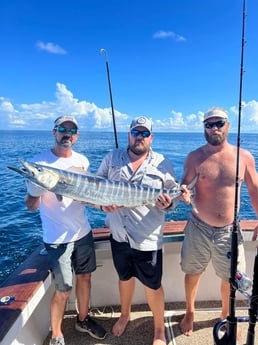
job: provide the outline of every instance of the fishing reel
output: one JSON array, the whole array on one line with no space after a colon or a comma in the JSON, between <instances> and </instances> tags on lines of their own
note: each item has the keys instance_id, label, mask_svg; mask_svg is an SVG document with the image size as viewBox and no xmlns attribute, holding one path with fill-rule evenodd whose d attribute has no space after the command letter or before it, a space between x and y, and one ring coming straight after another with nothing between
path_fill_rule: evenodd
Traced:
<instances>
[{"instance_id":1,"label":"fishing reel","mask_svg":"<svg viewBox=\"0 0 258 345\"><path fill-rule=\"evenodd\" d=\"M254 272L253 281L245 274L237 271L233 287L236 289L246 297L248 298L249 302L249 316L239 317L234 316L230 316L226 319L220 321L215 324L213 331L213 337L216 345L237 345L237 328L236 326L238 322L247 322L249 323L247 336L245 345L255 345L255 326L258 319L258 252L255 258L254 268ZM247 291L252 288L252 292L251 294Z\"/></svg>"}]
</instances>

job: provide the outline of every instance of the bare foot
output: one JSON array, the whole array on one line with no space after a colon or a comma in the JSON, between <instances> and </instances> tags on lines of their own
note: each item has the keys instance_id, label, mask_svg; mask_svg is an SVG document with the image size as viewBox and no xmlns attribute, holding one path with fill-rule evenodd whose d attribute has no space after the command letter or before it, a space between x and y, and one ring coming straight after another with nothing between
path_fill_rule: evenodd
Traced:
<instances>
[{"instance_id":1,"label":"bare foot","mask_svg":"<svg viewBox=\"0 0 258 345\"><path fill-rule=\"evenodd\" d=\"M155 334L153 341L153 345L165 345L167 344L166 339L164 332L157 334Z\"/></svg>"},{"instance_id":2,"label":"bare foot","mask_svg":"<svg viewBox=\"0 0 258 345\"><path fill-rule=\"evenodd\" d=\"M241 339L242 341L243 333L241 328L237 328L237 341L239 342Z\"/></svg>"},{"instance_id":3,"label":"bare foot","mask_svg":"<svg viewBox=\"0 0 258 345\"><path fill-rule=\"evenodd\" d=\"M194 313L192 312L186 312L186 315L185 313L184 317L180 323L180 328L182 333L187 336L191 336L193 333L193 329Z\"/></svg>"},{"instance_id":4,"label":"bare foot","mask_svg":"<svg viewBox=\"0 0 258 345\"><path fill-rule=\"evenodd\" d=\"M114 325L112 329L112 332L114 336L121 336L124 332L129 321L130 320L129 317L125 316L120 316L119 318Z\"/></svg>"}]
</instances>

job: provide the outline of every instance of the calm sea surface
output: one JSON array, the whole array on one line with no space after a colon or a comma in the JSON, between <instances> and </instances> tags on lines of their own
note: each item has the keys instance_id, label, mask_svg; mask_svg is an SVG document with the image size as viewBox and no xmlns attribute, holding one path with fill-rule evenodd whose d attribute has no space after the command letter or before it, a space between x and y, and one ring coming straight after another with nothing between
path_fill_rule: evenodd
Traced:
<instances>
[{"instance_id":1,"label":"calm sea surface","mask_svg":"<svg viewBox=\"0 0 258 345\"><path fill-rule=\"evenodd\" d=\"M0 131L0 145L1 149L0 164L0 176L1 186L0 209L0 285L8 276L42 241L42 230L38 211L34 212L28 211L25 206L23 200L26 190L23 178L17 174L8 169L7 166L19 166L18 158L29 160L36 154L53 146L53 138L51 132L45 131ZM206 143L202 133L157 133L155 135L152 147L156 151L163 153L173 162L178 180L182 177L183 162L188 152ZM91 163L91 171L95 173L101 161L105 154L114 148L114 138L113 133L101 132L81 132L78 142L75 144L74 149L88 157ZM255 156L258 165L258 136L255 134L241 134L241 147L248 149ZM251 207L248 195L244 185L241 197L241 203L240 218L249 219L256 219L255 214ZM93 208L88 207L88 211L89 217L92 227L100 227L104 225L104 218L103 213ZM187 219L190 208L181 202L176 211L165 220L182 220ZM127 145L127 133L118 133L118 139L120 148ZM236 144L236 135L231 133L229 140L232 144Z\"/></svg>"}]
</instances>

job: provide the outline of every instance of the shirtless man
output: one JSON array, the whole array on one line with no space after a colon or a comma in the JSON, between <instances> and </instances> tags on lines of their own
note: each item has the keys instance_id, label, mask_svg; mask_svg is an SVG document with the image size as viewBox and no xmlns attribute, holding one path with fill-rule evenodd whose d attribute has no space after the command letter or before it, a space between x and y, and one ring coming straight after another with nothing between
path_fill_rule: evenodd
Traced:
<instances>
[{"instance_id":1,"label":"shirtless man","mask_svg":"<svg viewBox=\"0 0 258 345\"><path fill-rule=\"evenodd\" d=\"M187 185L198 172L200 174L195 193L195 203L198 214L193 210L185 229L185 237L182 248L181 257L181 267L185 274L186 313L180 324L181 332L188 336L192 335L193 331L194 311L195 300L201 275L205 270L211 259L217 276L221 277L221 291L222 305L221 318L225 319L229 315L230 273L230 258L232 225L234 218L235 188L236 165L237 147L228 143L227 138L230 125L227 112L221 108L212 108L204 114L204 133L207 144L189 153L185 161L182 183ZM244 180L246 184L252 205L258 216L258 179L256 171L254 158L248 150L240 149L239 156L239 191ZM245 271L245 262L242 236L239 228L238 259L238 267L239 271ZM253 240L255 240L258 233L258 227L254 230Z\"/></svg>"}]
</instances>

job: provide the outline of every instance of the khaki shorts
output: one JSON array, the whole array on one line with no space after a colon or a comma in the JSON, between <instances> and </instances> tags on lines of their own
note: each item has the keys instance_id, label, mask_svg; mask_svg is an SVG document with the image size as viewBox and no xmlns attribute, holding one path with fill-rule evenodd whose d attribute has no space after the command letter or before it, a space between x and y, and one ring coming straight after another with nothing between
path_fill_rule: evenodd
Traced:
<instances>
[{"instance_id":1,"label":"khaki shorts","mask_svg":"<svg viewBox=\"0 0 258 345\"><path fill-rule=\"evenodd\" d=\"M213 227L198 219L192 214L191 215L185 228L185 236L182 247L181 254L181 268L185 274L196 274L204 272L209 262L211 261L216 273L216 275L223 279L228 281L231 275L231 237L233 225L229 225L222 228ZM242 233L239 226L238 233L238 264L237 269L242 272L245 272L245 259Z\"/></svg>"}]
</instances>

